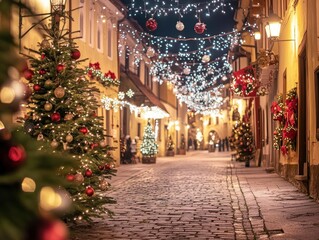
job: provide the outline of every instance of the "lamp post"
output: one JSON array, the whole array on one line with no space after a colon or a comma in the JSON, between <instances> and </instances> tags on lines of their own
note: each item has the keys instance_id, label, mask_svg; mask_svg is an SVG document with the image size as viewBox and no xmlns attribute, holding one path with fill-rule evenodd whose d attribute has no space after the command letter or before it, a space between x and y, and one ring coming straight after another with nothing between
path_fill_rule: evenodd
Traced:
<instances>
[{"instance_id":1,"label":"lamp post","mask_svg":"<svg viewBox=\"0 0 319 240\"><path fill-rule=\"evenodd\" d=\"M268 18L267 18L265 27L266 33L268 38L272 40L276 40L278 39L280 35L281 25L281 18L279 18L279 16L273 13L272 10L271 11Z\"/></svg>"}]
</instances>

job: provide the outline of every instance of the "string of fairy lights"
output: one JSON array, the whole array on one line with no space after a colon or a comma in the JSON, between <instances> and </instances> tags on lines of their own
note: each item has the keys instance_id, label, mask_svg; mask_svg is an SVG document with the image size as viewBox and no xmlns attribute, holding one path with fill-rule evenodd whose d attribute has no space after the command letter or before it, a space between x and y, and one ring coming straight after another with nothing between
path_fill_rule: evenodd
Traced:
<instances>
[{"instance_id":1,"label":"string of fairy lights","mask_svg":"<svg viewBox=\"0 0 319 240\"><path fill-rule=\"evenodd\" d=\"M125 22L119 24L119 40L118 45L119 51L119 55L130 59L130 61L137 69L142 63L147 65L153 81L159 82L161 84L166 83L173 86L173 90L180 103L185 103L189 109L198 113L220 113L220 109L227 100L222 94L225 84L229 83L232 70L229 57L225 52L233 47L241 44L241 36L242 32L235 30L214 35L205 33L206 25L200 21L203 15L209 16L217 11L224 14L229 10L233 11L234 0L200 0L190 3L180 0L144 0L140 1L134 0L130 0L128 7L129 16L133 16L144 15L145 18L149 18L145 24L148 32L141 31L132 24ZM200 37L185 37L179 34L177 37L167 36L157 36L149 32L155 31L158 27L157 18L169 15L178 15L179 20L176 24L176 30L182 32L185 26L181 19L186 15L190 17L193 13L198 20L193 29ZM247 31L252 26L244 26L243 31Z\"/></svg>"},{"instance_id":2,"label":"string of fairy lights","mask_svg":"<svg viewBox=\"0 0 319 240\"><path fill-rule=\"evenodd\" d=\"M194 12L197 14L205 14L205 16L209 16L217 11L224 13L228 10L233 10L232 4L233 0L210 0L192 3L183 4L182 1L176 0L165 0L167 1L159 0L146 0L142 1L138 0L132 0L130 5L128 7L130 16L136 16L142 14L146 14L159 17L162 16L166 16L169 14L177 14L181 17L186 14Z\"/></svg>"}]
</instances>

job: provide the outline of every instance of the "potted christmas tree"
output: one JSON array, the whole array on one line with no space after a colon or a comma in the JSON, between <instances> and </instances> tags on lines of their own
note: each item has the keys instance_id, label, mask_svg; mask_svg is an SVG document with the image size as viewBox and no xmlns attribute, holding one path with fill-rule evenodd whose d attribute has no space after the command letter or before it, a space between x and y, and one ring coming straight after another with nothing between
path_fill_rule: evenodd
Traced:
<instances>
[{"instance_id":1,"label":"potted christmas tree","mask_svg":"<svg viewBox=\"0 0 319 240\"><path fill-rule=\"evenodd\" d=\"M174 142L172 140L171 136L169 136L167 144L167 156L174 156Z\"/></svg>"},{"instance_id":2,"label":"potted christmas tree","mask_svg":"<svg viewBox=\"0 0 319 240\"><path fill-rule=\"evenodd\" d=\"M145 126L143 140L141 146L142 159L142 163L156 163L156 155L158 152L158 146L155 139L155 134L152 129L150 122L149 121L146 127Z\"/></svg>"}]
</instances>

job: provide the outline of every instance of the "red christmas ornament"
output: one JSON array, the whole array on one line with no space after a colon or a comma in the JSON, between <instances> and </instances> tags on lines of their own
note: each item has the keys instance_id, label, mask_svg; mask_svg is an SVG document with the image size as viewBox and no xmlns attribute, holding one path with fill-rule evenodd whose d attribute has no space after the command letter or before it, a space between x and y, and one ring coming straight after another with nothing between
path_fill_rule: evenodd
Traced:
<instances>
[{"instance_id":1,"label":"red christmas ornament","mask_svg":"<svg viewBox=\"0 0 319 240\"><path fill-rule=\"evenodd\" d=\"M39 69L39 74L42 75L43 75L47 72L46 71L45 69L41 69L40 71Z\"/></svg>"},{"instance_id":2,"label":"red christmas ornament","mask_svg":"<svg viewBox=\"0 0 319 240\"><path fill-rule=\"evenodd\" d=\"M41 90L41 86L39 84L35 84L33 87L34 91L40 91Z\"/></svg>"},{"instance_id":3,"label":"red christmas ornament","mask_svg":"<svg viewBox=\"0 0 319 240\"><path fill-rule=\"evenodd\" d=\"M92 196L94 194L94 190L91 186L87 186L89 187L86 187L85 194L86 192L87 196Z\"/></svg>"},{"instance_id":4,"label":"red christmas ornament","mask_svg":"<svg viewBox=\"0 0 319 240\"><path fill-rule=\"evenodd\" d=\"M66 177L67 181L71 181L70 182L74 181L75 177L75 175L71 174L67 174Z\"/></svg>"},{"instance_id":5,"label":"red christmas ornament","mask_svg":"<svg viewBox=\"0 0 319 240\"><path fill-rule=\"evenodd\" d=\"M65 68L66 67L62 64L58 64L56 68L57 72L59 72L59 73L63 71Z\"/></svg>"},{"instance_id":6,"label":"red christmas ornament","mask_svg":"<svg viewBox=\"0 0 319 240\"><path fill-rule=\"evenodd\" d=\"M101 164L98 168L100 169L98 170L102 170L100 171L104 170L104 166L102 165Z\"/></svg>"},{"instance_id":7,"label":"red christmas ornament","mask_svg":"<svg viewBox=\"0 0 319 240\"><path fill-rule=\"evenodd\" d=\"M23 84L23 88L25 88L23 90L24 98L22 99L26 100L31 96L32 92L32 91L28 85L27 84Z\"/></svg>"},{"instance_id":8,"label":"red christmas ornament","mask_svg":"<svg viewBox=\"0 0 319 240\"><path fill-rule=\"evenodd\" d=\"M0 173L5 173L13 171L17 169L21 166L22 166L26 159L26 153L23 147L24 146L12 144L10 141L6 140L1 140L0 143L2 147L0 149Z\"/></svg>"},{"instance_id":9,"label":"red christmas ornament","mask_svg":"<svg viewBox=\"0 0 319 240\"><path fill-rule=\"evenodd\" d=\"M81 54L79 50L77 49L73 49L75 50L72 50L71 54L71 58L75 60L79 59L81 56Z\"/></svg>"},{"instance_id":10,"label":"red christmas ornament","mask_svg":"<svg viewBox=\"0 0 319 240\"><path fill-rule=\"evenodd\" d=\"M199 22L197 23L196 23L194 27L194 31L198 34L202 34L206 29L206 24Z\"/></svg>"},{"instance_id":11,"label":"red christmas ornament","mask_svg":"<svg viewBox=\"0 0 319 240\"><path fill-rule=\"evenodd\" d=\"M61 119L60 113L56 112L51 114L51 118L52 122L59 122Z\"/></svg>"},{"instance_id":12,"label":"red christmas ornament","mask_svg":"<svg viewBox=\"0 0 319 240\"><path fill-rule=\"evenodd\" d=\"M30 69L26 69L23 73L24 78L27 80L31 80L34 74L34 72Z\"/></svg>"},{"instance_id":13,"label":"red christmas ornament","mask_svg":"<svg viewBox=\"0 0 319 240\"><path fill-rule=\"evenodd\" d=\"M81 133L86 134L88 133L88 129L85 127L80 127L79 130Z\"/></svg>"},{"instance_id":14,"label":"red christmas ornament","mask_svg":"<svg viewBox=\"0 0 319 240\"><path fill-rule=\"evenodd\" d=\"M92 143L91 146L92 151L94 148L99 146L100 145L96 143Z\"/></svg>"},{"instance_id":15,"label":"red christmas ornament","mask_svg":"<svg viewBox=\"0 0 319 240\"><path fill-rule=\"evenodd\" d=\"M147 20L146 23L146 28L150 31L155 31L157 28L157 23L155 19L151 18Z\"/></svg>"},{"instance_id":16,"label":"red christmas ornament","mask_svg":"<svg viewBox=\"0 0 319 240\"><path fill-rule=\"evenodd\" d=\"M28 240L65 240L69 239L69 234L68 229L65 223L60 220L53 219L49 218L41 218L32 224L28 231L27 235L25 239Z\"/></svg>"},{"instance_id":17,"label":"red christmas ornament","mask_svg":"<svg viewBox=\"0 0 319 240\"><path fill-rule=\"evenodd\" d=\"M91 177L93 174L92 170L88 169L87 168L84 174L86 177Z\"/></svg>"},{"instance_id":18,"label":"red christmas ornament","mask_svg":"<svg viewBox=\"0 0 319 240\"><path fill-rule=\"evenodd\" d=\"M44 53L42 53L41 56L41 60L44 60L46 57Z\"/></svg>"},{"instance_id":19,"label":"red christmas ornament","mask_svg":"<svg viewBox=\"0 0 319 240\"><path fill-rule=\"evenodd\" d=\"M108 164L105 164L105 170L110 170L111 168L112 167Z\"/></svg>"}]
</instances>

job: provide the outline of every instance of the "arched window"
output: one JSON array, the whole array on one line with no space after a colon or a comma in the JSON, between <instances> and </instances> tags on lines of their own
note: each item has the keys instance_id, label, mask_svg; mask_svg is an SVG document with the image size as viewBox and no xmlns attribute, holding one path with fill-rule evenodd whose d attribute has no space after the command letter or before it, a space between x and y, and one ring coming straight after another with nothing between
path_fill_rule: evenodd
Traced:
<instances>
[{"instance_id":1,"label":"arched window","mask_svg":"<svg viewBox=\"0 0 319 240\"><path fill-rule=\"evenodd\" d=\"M89 45L93 47L94 39L94 11L95 11L94 6L91 2L90 4L92 5L90 5L89 18Z\"/></svg>"},{"instance_id":2,"label":"arched window","mask_svg":"<svg viewBox=\"0 0 319 240\"><path fill-rule=\"evenodd\" d=\"M85 10L85 6L84 1L80 1L79 8L80 6L79 15L79 25L80 35L83 41L84 40L85 40L85 12L86 12Z\"/></svg>"},{"instance_id":3,"label":"arched window","mask_svg":"<svg viewBox=\"0 0 319 240\"><path fill-rule=\"evenodd\" d=\"M107 25L107 47L108 45L107 50L107 54L109 58L112 58L113 52L113 27L111 22L109 21Z\"/></svg>"}]
</instances>

